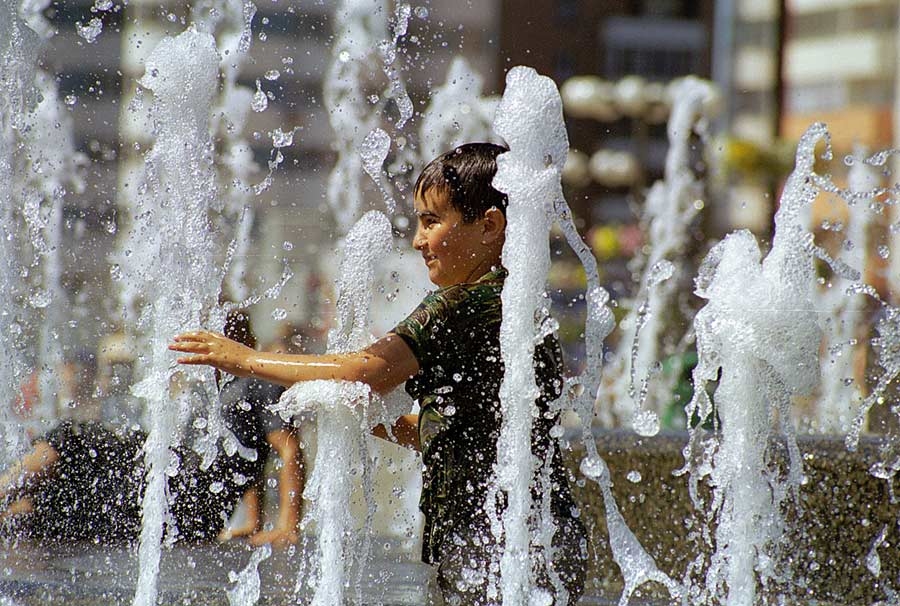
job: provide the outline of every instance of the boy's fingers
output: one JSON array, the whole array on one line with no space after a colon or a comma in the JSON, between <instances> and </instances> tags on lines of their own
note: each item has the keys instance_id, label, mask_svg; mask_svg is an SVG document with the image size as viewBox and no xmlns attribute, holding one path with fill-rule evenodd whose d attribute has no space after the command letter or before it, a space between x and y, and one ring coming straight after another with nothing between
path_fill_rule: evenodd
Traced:
<instances>
[{"instance_id":1,"label":"boy's fingers","mask_svg":"<svg viewBox=\"0 0 900 606\"><path fill-rule=\"evenodd\" d=\"M208 353L210 349L208 343L193 341L184 341L182 342L177 342L169 345L168 349L175 351L179 351L187 353Z\"/></svg>"}]
</instances>

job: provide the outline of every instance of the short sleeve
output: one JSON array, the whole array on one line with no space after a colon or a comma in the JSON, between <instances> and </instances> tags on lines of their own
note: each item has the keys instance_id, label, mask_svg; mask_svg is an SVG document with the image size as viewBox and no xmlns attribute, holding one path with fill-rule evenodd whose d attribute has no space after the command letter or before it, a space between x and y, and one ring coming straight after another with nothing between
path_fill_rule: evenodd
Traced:
<instances>
[{"instance_id":1,"label":"short sleeve","mask_svg":"<svg viewBox=\"0 0 900 606\"><path fill-rule=\"evenodd\" d=\"M453 297L454 293L460 289L453 287L446 289L442 289L427 296L413 312L390 332L402 338L413 353L420 365L427 364L433 359L437 345L435 338L446 324L458 302L458 297Z\"/></svg>"}]
</instances>

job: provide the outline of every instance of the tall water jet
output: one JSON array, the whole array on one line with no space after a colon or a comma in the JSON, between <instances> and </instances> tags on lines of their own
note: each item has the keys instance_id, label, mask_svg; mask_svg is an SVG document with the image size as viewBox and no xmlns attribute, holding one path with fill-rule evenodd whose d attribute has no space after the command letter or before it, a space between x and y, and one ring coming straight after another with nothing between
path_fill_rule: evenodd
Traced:
<instances>
[{"instance_id":1,"label":"tall water jet","mask_svg":"<svg viewBox=\"0 0 900 606\"><path fill-rule=\"evenodd\" d=\"M242 301L249 295L246 282L246 260L251 244L251 230L256 218L256 211L251 203L255 195L252 181L259 168L253 158L252 148L243 135L249 114L254 107L254 90L237 83L242 69L250 58L249 52L252 40L251 28L256 11L254 3L243 0L208 0L194 4L192 13L194 22L200 31L205 31L215 36L220 55L221 91L217 104L212 113L212 130L222 139L218 182L222 184L222 198L219 202L221 213L213 216L217 220L216 233L233 235L227 261L227 270L224 291L231 300Z\"/></svg>"},{"instance_id":2,"label":"tall water jet","mask_svg":"<svg viewBox=\"0 0 900 606\"><path fill-rule=\"evenodd\" d=\"M598 391L602 339L612 328L612 315L605 306L608 296L599 286L595 263L573 229L570 212L562 194L561 173L568 151L568 140L562 117L562 104L554 82L529 68L515 67L507 74L507 87L496 113L495 132L506 140L511 150L497 158L498 170L492 185L509 196L506 237L502 261L509 273L502 292L503 311L500 342L505 371L500 393L503 420L497 446L497 486L507 494L507 507L502 516L503 553L500 564L502 597L505 604L544 603L550 598L535 587L531 563L532 531L543 545L545 554L551 554L552 519L541 519L542 528L529 528L535 512L530 490L536 472L545 462L535 460L530 444L538 394L534 366L534 347L554 327L547 319L546 279L549 268L549 234L554 219L562 225L569 241L586 266L589 275L588 308L588 370L569 385L574 401L588 436L593 403ZM622 603L646 580L662 581L673 594L678 592L674 583L659 571L622 520L611 493L609 475L591 440L587 440L589 456L581 466L589 477L600 484L607 508L612 550L627 582Z\"/></svg>"},{"instance_id":3,"label":"tall water jet","mask_svg":"<svg viewBox=\"0 0 900 606\"><path fill-rule=\"evenodd\" d=\"M351 530L352 518L348 506L355 476L368 483L368 454L365 437L371 427L386 422L390 425L405 410L379 413L368 385L361 383L326 381L310 381L296 384L284 394L277 408L283 416L289 416L305 412L316 412L318 444L313 474L303 496L312 504L306 519L317 521L319 537L316 556L315 591L312 603L316 606L338 606L344 603L345 576L351 562L362 562L366 550L358 535ZM373 342L369 326L369 311L377 264L391 251L392 233L390 221L380 212L370 211L359 220L345 239L337 289L337 320L328 337L328 352L338 354L359 351Z\"/></svg>"},{"instance_id":4,"label":"tall water jet","mask_svg":"<svg viewBox=\"0 0 900 606\"><path fill-rule=\"evenodd\" d=\"M866 294L849 289L856 280L852 281L835 273L827 290L821 296L827 313L821 370L822 381L815 419L820 431L844 434L849 430L856 411L863 400L862 391L854 370L856 352L865 327ZM856 198L848 196L848 212L842 258L843 262L861 276L867 260L872 212L870 206L874 201L870 198ZM850 158L849 183L850 191L860 196L876 190L881 180L874 166L867 163L864 150L858 147Z\"/></svg>"},{"instance_id":5,"label":"tall water jet","mask_svg":"<svg viewBox=\"0 0 900 606\"><path fill-rule=\"evenodd\" d=\"M0 221L5 235L0 240L0 287L4 296L0 321L0 343L5 351L0 367L0 385L11 398L20 397L25 421L15 418L12 406L2 406L3 443L0 449L0 462L11 462L27 446L30 433L40 433L43 424L56 414L53 390L46 389L36 410L26 411L21 389L26 379L30 363L41 356L38 351L26 349L31 340L24 337L40 322L36 314L50 303L47 298L51 293L35 297L29 288L29 273L38 268L42 252L48 251L41 224L42 213L47 213L39 172L47 171L51 179L64 169L55 164L56 157L42 157L43 150L35 139L35 130L46 135L47 109L54 100L44 78L36 79L38 72L36 60L43 38L53 34L40 14L40 3L5 2L0 9L0 76L3 92L0 98ZM39 237L34 258L29 253L33 244L24 238L32 233ZM55 187L49 199L61 199L61 191ZM43 110L38 109L41 92L46 92ZM27 207L35 211L31 215L24 212ZM66 179L60 178L58 186Z\"/></svg>"},{"instance_id":6,"label":"tall water jet","mask_svg":"<svg viewBox=\"0 0 900 606\"><path fill-rule=\"evenodd\" d=\"M372 16L386 14L386 8L382 0L343 0L334 13L335 22L332 58L324 84L323 99L335 137L336 163L329 176L326 193L327 199L337 222L339 233L346 233L359 215L364 199L360 177L363 171L362 161L358 150L365 137L377 127L379 117L367 100L363 85L366 60L376 40L386 38L386 28L383 21Z\"/></svg>"},{"instance_id":7,"label":"tall water jet","mask_svg":"<svg viewBox=\"0 0 900 606\"><path fill-rule=\"evenodd\" d=\"M68 297L62 284L63 270L63 207L67 193L82 193L84 184L79 173L86 159L84 155L76 151L72 136L72 121L59 97L56 85L48 74L39 71L35 81L41 99L31 115L26 142L25 156L29 159L29 180L31 184L26 193L23 208L35 254L34 269L39 271L42 281L32 292L29 301L32 307L41 312L37 355L41 409L47 413L55 412L61 389L60 371L64 358L65 327L70 313ZM86 411L89 417L96 419L97 411Z\"/></svg>"},{"instance_id":8,"label":"tall water jet","mask_svg":"<svg viewBox=\"0 0 900 606\"><path fill-rule=\"evenodd\" d=\"M818 383L818 352L821 336L813 303L815 282L812 236L802 223L802 213L819 192L812 177L816 143L828 136L823 124L814 124L804 135L798 145L795 168L787 181L775 219L775 234L770 252L763 260L755 238L746 229L731 234L711 250L701 267L696 283L696 294L708 301L694 319L699 361L693 373L695 393L687 409L688 418L710 419L721 430L709 436L700 424L693 428L685 453L691 472L692 500L716 525L714 534L703 537L716 550L707 564L700 555L688 569L689 603L724 603L747 606L757 603L759 586L778 578L778 542L785 528L780 506L787 496L796 494L801 480L802 463L791 423L791 398L810 394ZM783 481L773 463L774 421L777 417L787 442L787 472ZM710 503L704 503L697 487L704 480L711 488ZM704 583L691 583L690 574L705 575ZM714 381L718 383L712 396L709 392Z\"/></svg>"},{"instance_id":9,"label":"tall water jet","mask_svg":"<svg viewBox=\"0 0 900 606\"><path fill-rule=\"evenodd\" d=\"M444 83L433 91L429 105L423 113L419 130L419 143L421 160L426 163L445 151L467 142L492 140L492 123L499 98L483 96L483 79L469 64L464 58L459 56L454 58L448 69Z\"/></svg>"},{"instance_id":10,"label":"tall water jet","mask_svg":"<svg viewBox=\"0 0 900 606\"><path fill-rule=\"evenodd\" d=\"M165 347L172 335L203 324L204 314L214 307L222 276L215 263L216 253L207 215L217 198L209 117L218 74L219 59L212 36L188 29L176 38L164 38L146 60L146 72L140 83L155 95L151 110L156 140L146 158L146 176L139 193L123 256L132 260L123 273L132 291L143 294L139 325L149 356L144 360L143 379L135 388L135 393L146 400L150 415L150 429L144 449L147 472L139 550L140 568L134 601L135 606L155 604L161 545L168 514L166 499L166 480L179 469L169 442L176 433L170 408L169 386L176 369ZM195 142L185 147L184 141Z\"/></svg>"},{"instance_id":11,"label":"tall water jet","mask_svg":"<svg viewBox=\"0 0 900 606\"><path fill-rule=\"evenodd\" d=\"M692 169L691 160L692 140L695 134L705 138L708 119L714 111L718 93L713 84L695 77L687 77L671 83L669 91L672 107L667 127L669 147L666 158L664 179L655 183L646 195L643 220L647 223L649 249L634 303L620 325L623 331L610 372L615 378L611 391L612 409L621 422L630 423L641 435L654 435L659 429L658 408L667 402L659 395L667 390L665 385L653 391L653 383L659 379L653 369L659 365L661 343L677 291L686 269L679 258L688 242L690 226L703 207L704 185Z\"/></svg>"}]
</instances>

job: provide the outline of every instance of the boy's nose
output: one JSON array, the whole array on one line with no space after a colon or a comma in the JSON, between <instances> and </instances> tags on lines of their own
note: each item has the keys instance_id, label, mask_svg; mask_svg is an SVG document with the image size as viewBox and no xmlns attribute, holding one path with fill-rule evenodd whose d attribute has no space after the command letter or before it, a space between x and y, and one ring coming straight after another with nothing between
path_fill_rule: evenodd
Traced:
<instances>
[{"instance_id":1,"label":"boy's nose","mask_svg":"<svg viewBox=\"0 0 900 606\"><path fill-rule=\"evenodd\" d=\"M413 238L412 245L414 249L418 251L422 251L422 250L425 245L425 239L421 235L418 230L417 230Z\"/></svg>"}]
</instances>

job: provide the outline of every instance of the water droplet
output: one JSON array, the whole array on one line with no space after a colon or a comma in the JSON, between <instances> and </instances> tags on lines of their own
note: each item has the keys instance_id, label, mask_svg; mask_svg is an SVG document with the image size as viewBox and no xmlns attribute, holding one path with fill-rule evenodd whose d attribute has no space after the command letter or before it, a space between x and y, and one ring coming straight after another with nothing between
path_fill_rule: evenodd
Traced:
<instances>
[{"instance_id":1,"label":"water droplet","mask_svg":"<svg viewBox=\"0 0 900 606\"><path fill-rule=\"evenodd\" d=\"M275 320L278 321L284 320L287 316L287 311L282 308L277 308L272 311L271 317Z\"/></svg>"},{"instance_id":2,"label":"water droplet","mask_svg":"<svg viewBox=\"0 0 900 606\"><path fill-rule=\"evenodd\" d=\"M660 423L658 415L652 411L647 410L640 411L634 415L632 422L632 426L635 432L640 435L646 437L654 436L660 431Z\"/></svg>"},{"instance_id":3,"label":"water droplet","mask_svg":"<svg viewBox=\"0 0 900 606\"><path fill-rule=\"evenodd\" d=\"M80 22L76 22L75 26L78 34L89 43L94 43L99 35L102 31L103 25L101 19L94 17L85 26Z\"/></svg>"},{"instance_id":4,"label":"water droplet","mask_svg":"<svg viewBox=\"0 0 900 606\"><path fill-rule=\"evenodd\" d=\"M648 283L650 287L655 286L668 279L672 276L675 270L674 264L670 261L663 259L655 264L650 270L648 277Z\"/></svg>"},{"instance_id":5,"label":"water droplet","mask_svg":"<svg viewBox=\"0 0 900 606\"><path fill-rule=\"evenodd\" d=\"M429 12L427 8L423 6L419 6L414 9L415 16L420 19L424 20L428 18Z\"/></svg>"},{"instance_id":6,"label":"water droplet","mask_svg":"<svg viewBox=\"0 0 900 606\"><path fill-rule=\"evenodd\" d=\"M273 69L265 72L264 76L266 80L273 81L278 80L281 74L278 70Z\"/></svg>"},{"instance_id":7,"label":"water droplet","mask_svg":"<svg viewBox=\"0 0 900 606\"><path fill-rule=\"evenodd\" d=\"M291 251L293 249L293 245L292 243L288 241L284 241L282 245L283 250L287 251Z\"/></svg>"},{"instance_id":8,"label":"water droplet","mask_svg":"<svg viewBox=\"0 0 900 606\"><path fill-rule=\"evenodd\" d=\"M881 245L877 247L877 252L880 258L884 259L888 259L890 256L890 248L886 245Z\"/></svg>"},{"instance_id":9,"label":"water droplet","mask_svg":"<svg viewBox=\"0 0 900 606\"><path fill-rule=\"evenodd\" d=\"M293 144L294 128L284 133L280 128L276 128L272 133L273 146L276 148L281 148L288 147Z\"/></svg>"},{"instance_id":10,"label":"water droplet","mask_svg":"<svg viewBox=\"0 0 900 606\"><path fill-rule=\"evenodd\" d=\"M351 57L349 51L346 50L342 50L338 55L338 60L343 63L345 63L349 62Z\"/></svg>"},{"instance_id":11,"label":"water droplet","mask_svg":"<svg viewBox=\"0 0 900 606\"><path fill-rule=\"evenodd\" d=\"M453 380L457 382L461 382L463 380L463 376L459 373L454 373L452 376Z\"/></svg>"},{"instance_id":12,"label":"water droplet","mask_svg":"<svg viewBox=\"0 0 900 606\"><path fill-rule=\"evenodd\" d=\"M631 470L626 476L627 480L633 483L638 483L642 481L642 476L637 470Z\"/></svg>"},{"instance_id":13,"label":"water droplet","mask_svg":"<svg viewBox=\"0 0 900 606\"><path fill-rule=\"evenodd\" d=\"M251 107L253 111L258 113L266 110L268 106L268 98L264 92L262 91L260 82L258 79L256 82L257 89L253 96Z\"/></svg>"},{"instance_id":14,"label":"water droplet","mask_svg":"<svg viewBox=\"0 0 900 606\"><path fill-rule=\"evenodd\" d=\"M35 308L46 308L50 303L52 298L49 292L44 289L38 289L32 293L29 299L30 305Z\"/></svg>"},{"instance_id":15,"label":"water droplet","mask_svg":"<svg viewBox=\"0 0 900 606\"><path fill-rule=\"evenodd\" d=\"M65 105L69 107L73 107L77 102L77 98L74 94L70 94L65 96L64 101Z\"/></svg>"},{"instance_id":16,"label":"water droplet","mask_svg":"<svg viewBox=\"0 0 900 606\"><path fill-rule=\"evenodd\" d=\"M563 427L559 425L555 425L549 430L549 434L552 438L557 439L561 438L564 435L565 431Z\"/></svg>"},{"instance_id":17,"label":"water droplet","mask_svg":"<svg viewBox=\"0 0 900 606\"><path fill-rule=\"evenodd\" d=\"M580 470L583 475L593 479L597 479L605 473L606 465L599 457L593 456L588 456L583 459L580 465Z\"/></svg>"},{"instance_id":18,"label":"water droplet","mask_svg":"<svg viewBox=\"0 0 900 606\"><path fill-rule=\"evenodd\" d=\"M449 405L444 408L443 414L446 416L451 416L455 415L456 411L456 410L455 406L451 405Z\"/></svg>"}]
</instances>

